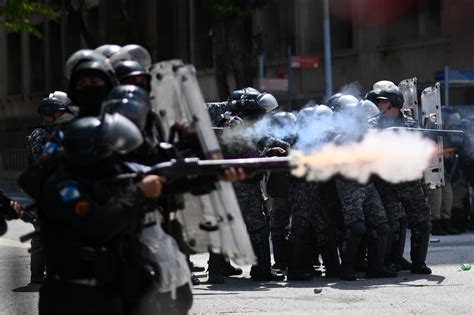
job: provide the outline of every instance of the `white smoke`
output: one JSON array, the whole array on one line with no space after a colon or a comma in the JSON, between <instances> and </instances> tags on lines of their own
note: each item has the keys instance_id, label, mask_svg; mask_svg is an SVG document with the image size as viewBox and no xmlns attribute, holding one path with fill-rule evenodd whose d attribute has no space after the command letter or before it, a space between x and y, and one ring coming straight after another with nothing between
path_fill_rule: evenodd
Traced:
<instances>
[{"instance_id":1,"label":"white smoke","mask_svg":"<svg viewBox=\"0 0 474 315\"><path fill-rule=\"evenodd\" d=\"M362 87L360 83L358 82L354 82L347 84L342 87L339 92L346 95L351 95L357 98L357 99L361 99L363 95L362 94Z\"/></svg>"},{"instance_id":2,"label":"white smoke","mask_svg":"<svg viewBox=\"0 0 474 315\"><path fill-rule=\"evenodd\" d=\"M372 131L366 134L362 141L338 146L332 143L325 145L308 157L297 151L289 152L292 159L292 165L296 168L291 172L296 176L301 177L305 176L308 181L324 181L337 174L364 184L368 182L370 176L374 174L391 183L398 183L422 178L423 171L427 168L436 148L433 142L415 133L385 130L383 131Z\"/></svg>"}]
</instances>

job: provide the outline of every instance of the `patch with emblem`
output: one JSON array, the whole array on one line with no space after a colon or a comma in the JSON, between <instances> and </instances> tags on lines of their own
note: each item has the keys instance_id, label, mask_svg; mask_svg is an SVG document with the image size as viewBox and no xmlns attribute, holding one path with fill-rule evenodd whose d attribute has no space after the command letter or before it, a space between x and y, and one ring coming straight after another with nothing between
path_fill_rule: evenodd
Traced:
<instances>
[{"instance_id":1,"label":"patch with emblem","mask_svg":"<svg viewBox=\"0 0 474 315\"><path fill-rule=\"evenodd\" d=\"M52 155L56 150L58 145L56 143L49 141L43 146L42 153L43 154L48 155Z\"/></svg>"},{"instance_id":2,"label":"patch with emblem","mask_svg":"<svg viewBox=\"0 0 474 315\"><path fill-rule=\"evenodd\" d=\"M74 182L67 182L62 184L59 190L59 193L63 201L67 203L70 202L74 201L80 198L81 194L76 183Z\"/></svg>"},{"instance_id":3,"label":"patch with emblem","mask_svg":"<svg viewBox=\"0 0 474 315\"><path fill-rule=\"evenodd\" d=\"M75 202L74 206L74 210L75 214L80 216L85 215L90 211L90 203L86 200L79 200Z\"/></svg>"}]
</instances>

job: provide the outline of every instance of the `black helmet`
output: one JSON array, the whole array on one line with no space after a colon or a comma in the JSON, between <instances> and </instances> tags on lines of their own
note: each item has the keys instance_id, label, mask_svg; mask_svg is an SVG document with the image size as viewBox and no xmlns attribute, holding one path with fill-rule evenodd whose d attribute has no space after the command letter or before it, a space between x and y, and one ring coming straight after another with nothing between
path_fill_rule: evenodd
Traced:
<instances>
[{"instance_id":1,"label":"black helmet","mask_svg":"<svg viewBox=\"0 0 474 315\"><path fill-rule=\"evenodd\" d=\"M293 126L295 125L297 120L296 116L293 113L289 112L283 111L281 112L276 113L271 117L271 121L274 126L277 127L283 128Z\"/></svg>"},{"instance_id":2,"label":"black helmet","mask_svg":"<svg viewBox=\"0 0 474 315\"><path fill-rule=\"evenodd\" d=\"M259 91L250 87L242 89L233 91L229 96L228 101L244 101L244 105L240 109L244 115L264 114L273 110L278 107L278 102L275 97L271 94Z\"/></svg>"},{"instance_id":3,"label":"black helmet","mask_svg":"<svg viewBox=\"0 0 474 315\"><path fill-rule=\"evenodd\" d=\"M296 116L298 124L304 124L316 118L316 107L314 106L308 106L310 107L305 107L299 110Z\"/></svg>"},{"instance_id":4,"label":"black helmet","mask_svg":"<svg viewBox=\"0 0 474 315\"><path fill-rule=\"evenodd\" d=\"M102 68L108 71L113 72L112 67L106 57L102 54L96 51L88 49L81 49L72 54L68 59L66 63L65 70L65 74L67 79L71 78L73 72L78 65L84 62L96 61L102 64Z\"/></svg>"},{"instance_id":5,"label":"black helmet","mask_svg":"<svg viewBox=\"0 0 474 315\"><path fill-rule=\"evenodd\" d=\"M333 114L333 110L331 110L331 108L325 105L322 104L320 105L315 106L315 113L318 118L325 117L331 117Z\"/></svg>"},{"instance_id":6,"label":"black helmet","mask_svg":"<svg viewBox=\"0 0 474 315\"><path fill-rule=\"evenodd\" d=\"M64 151L65 157L70 163L80 165L90 165L108 157L115 153L125 154L139 147L143 141L142 135L136 126L128 119L118 113L112 115L106 114L101 118L93 117L86 117L75 120L67 127L64 137Z\"/></svg>"},{"instance_id":7,"label":"black helmet","mask_svg":"<svg viewBox=\"0 0 474 315\"><path fill-rule=\"evenodd\" d=\"M378 100L385 99L390 101L392 105L393 106L399 108L403 108L404 101L404 97L402 93L398 88L397 90L391 91L387 91L383 90L378 93L377 94L376 100Z\"/></svg>"},{"instance_id":8,"label":"black helmet","mask_svg":"<svg viewBox=\"0 0 474 315\"><path fill-rule=\"evenodd\" d=\"M373 90L369 91L365 96L365 99L370 101L375 104L377 103L377 98L378 94Z\"/></svg>"},{"instance_id":9,"label":"black helmet","mask_svg":"<svg viewBox=\"0 0 474 315\"><path fill-rule=\"evenodd\" d=\"M70 111L72 110L68 107L71 106L71 101L65 92L60 91L56 91L49 94L49 96L41 100L38 106L38 111L39 115L44 116L52 116L55 112L62 111Z\"/></svg>"},{"instance_id":10,"label":"black helmet","mask_svg":"<svg viewBox=\"0 0 474 315\"><path fill-rule=\"evenodd\" d=\"M148 115L151 110L149 94L140 87L132 85L119 85L112 89L106 101L102 105L102 113L119 113L130 119L139 129L143 131L145 127Z\"/></svg>"},{"instance_id":11,"label":"black helmet","mask_svg":"<svg viewBox=\"0 0 474 315\"><path fill-rule=\"evenodd\" d=\"M69 95L72 100L79 108L79 112L80 116L97 116L100 112L100 106L103 101L108 95L110 91L117 83L114 73L100 62L94 61L87 61L78 64L71 73L69 84ZM89 86L87 91L77 89L76 84L78 80L85 77L98 77L103 80L105 84L100 86Z\"/></svg>"},{"instance_id":12,"label":"black helmet","mask_svg":"<svg viewBox=\"0 0 474 315\"><path fill-rule=\"evenodd\" d=\"M128 44L130 45L123 46L120 50L110 57L110 63L114 64L119 61L124 60L134 60L138 62L145 68L149 68L151 65L151 57L149 52L143 47L139 45L133 44Z\"/></svg>"},{"instance_id":13,"label":"black helmet","mask_svg":"<svg viewBox=\"0 0 474 315\"><path fill-rule=\"evenodd\" d=\"M103 55L107 58L109 58L116 53L120 51L121 47L122 46L111 44L106 44L96 48L94 51L99 53Z\"/></svg>"},{"instance_id":14,"label":"black helmet","mask_svg":"<svg viewBox=\"0 0 474 315\"><path fill-rule=\"evenodd\" d=\"M393 82L385 80L376 82L373 86L373 91L376 95L375 100L376 100L375 104L377 104L377 100L385 99L390 101L393 107L402 108L404 103L404 97L402 93L398 87Z\"/></svg>"},{"instance_id":15,"label":"black helmet","mask_svg":"<svg viewBox=\"0 0 474 315\"><path fill-rule=\"evenodd\" d=\"M246 87L248 88L238 89L240 90L235 90L229 95L228 100L232 100L251 99L255 99L261 92L256 89L251 87Z\"/></svg>"},{"instance_id":16,"label":"black helmet","mask_svg":"<svg viewBox=\"0 0 474 315\"><path fill-rule=\"evenodd\" d=\"M361 100L360 102L360 106L362 109L366 114L368 119L378 116L380 113L380 111L378 107L371 101L367 99L365 100Z\"/></svg>"},{"instance_id":17,"label":"black helmet","mask_svg":"<svg viewBox=\"0 0 474 315\"><path fill-rule=\"evenodd\" d=\"M138 61L132 60L122 60L113 64L114 71L117 78L121 84L133 84L137 85L141 87L150 93L151 88L150 87L151 76L146 70ZM133 82L127 81L127 79L136 76L144 76L148 82L140 84L136 84Z\"/></svg>"},{"instance_id":18,"label":"black helmet","mask_svg":"<svg viewBox=\"0 0 474 315\"><path fill-rule=\"evenodd\" d=\"M327 102L327 106L334 111L338 111L346 109L350 107L356 107L359 101L355 96L339 93L337 93L329 98Z\"/></svg>"}]
</instances>

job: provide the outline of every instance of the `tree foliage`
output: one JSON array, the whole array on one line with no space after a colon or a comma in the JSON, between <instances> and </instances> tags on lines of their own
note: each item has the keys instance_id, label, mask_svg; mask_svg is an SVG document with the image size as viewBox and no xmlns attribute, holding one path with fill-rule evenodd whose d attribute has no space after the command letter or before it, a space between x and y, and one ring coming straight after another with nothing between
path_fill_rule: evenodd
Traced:
<instances>
[{"instance_id":1,"label":"tree foliage","mask_svg":"<svg viewBox=\"0 0 474 315\"><path fill-rule=\"evenodd\" d=\"M25 31L29 32L35 36L41 38L42 36L41 32L36 29L32 24L32 18L36 15L41 15L53 19L57 18L58 13L48 6L37 2L33 2L22 0L4 0L0 2L0 25L4 26L8 30L17 32L25 30Z\"/></svg>"}]
</instances>

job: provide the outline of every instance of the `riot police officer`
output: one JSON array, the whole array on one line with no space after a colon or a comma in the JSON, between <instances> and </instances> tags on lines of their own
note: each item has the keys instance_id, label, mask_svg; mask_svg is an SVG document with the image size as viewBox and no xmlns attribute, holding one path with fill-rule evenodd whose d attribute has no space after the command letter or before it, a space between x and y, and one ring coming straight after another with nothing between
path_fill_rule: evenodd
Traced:
<instances>
[{"instance_id":1,"label":"riot police officer","mask_svg":"<svg viewBox=\"0 0 474 315\"><path fill-rule=\"evenodd\" d=\"M53 173L47 179L37 202L48 207L40 207L41 227L41 239L46 257L48 274L40 292L39 314L123 314L136 307L129 301L134 301L132 297L152 285L156 268L151 262L144 262L143 249L135 236L137 227L143 214L142 206L146 199L161 196L162 180L159 176L146 176L136 184L131 181L108 182L107 180L127 170L125 165L117 157L118 152L128 152L141 144L142 139L139 131L129 120L118 114L96 118L90 117L79 119L71 123L66 130L64 141L64 154Z\"/></svg>"},{"instance_id":2,"label":"riot police officer","mask_svg":"<svg viewBox=\"0 0 474 315\"><path fill-rule=\"evenodd\" d=\"M427 205L420 181L415 181L396 184L390 184L378 179L377 184L377 188L381 196L395 235L392 247L392 261L403 269L410 269L412 273L425 274L431 274L431 269L426 266L425 262L427 254L429 242L429 237L432 227L430 220L430 211ZM413 118L404 116L401 110L404 102L403 94L393 82L387 81L380 81L374 84L373 97L375 96L376 104L381 112L379 116L375 118L377 128L398 127L417 127L417 123ZM411 228L411 264L403 258L403 251L406 235L406 227ZM406 214L401 211L400 204L402 204Z\"/></svg>"},{"instance_id":3,"label":"riot police officer","mask_svg":"<svg viewBox=\"0 0 474 315\"><path fill-rule=\"evenodd\" d=\"M31 134L27 137L27 150L29 163L31 164L39 158L42 152L44 146L50 137L52 133L64 123L68 122L74 118L73 110L71 108L71 102L66 93L59 91L55 91L45 98L41 100L38 106L38 113L42 120L41 125L34 129ZM45 267L44 256L40 249L41 245L38 237L34 237L31 242L31 283L41 283L44 278ZM35 230L39 227L35 226Z\"/></svg>"}]
</instances>

